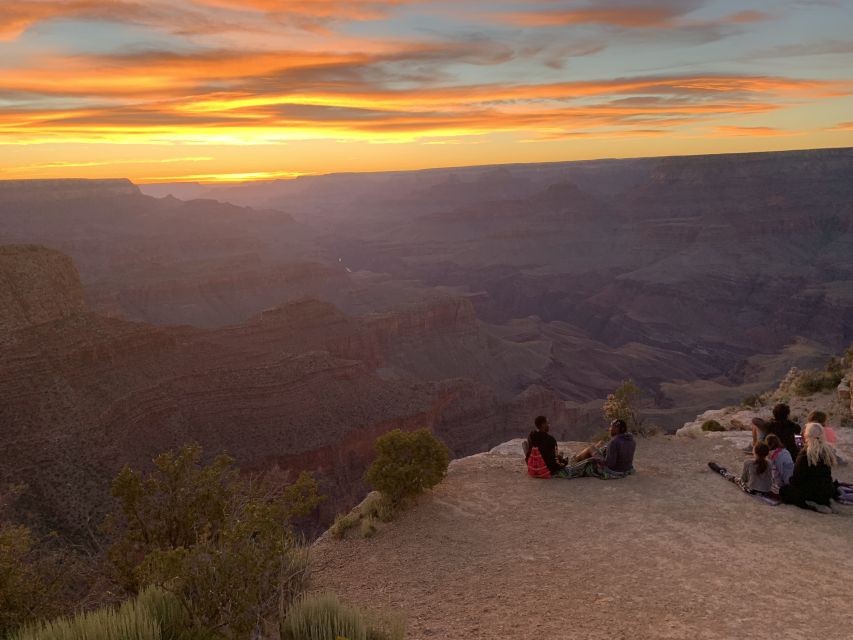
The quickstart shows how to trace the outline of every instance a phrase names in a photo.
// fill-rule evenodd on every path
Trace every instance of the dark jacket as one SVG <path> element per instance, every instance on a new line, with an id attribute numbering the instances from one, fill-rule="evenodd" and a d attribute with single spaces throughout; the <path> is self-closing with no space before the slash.
<path id="1" fill-rule="evenodd" d="M 806 501 L 810 501 L 821 504 L 829 505 L 832 498 L 837 496 L 837 487 L 833 480 L 831 467 L 822 462 L 815 465 L 809 465 L 806 452 L 804 449 L 797 457 L 789 485 L 780 488 L 780 495 L 785 502 L 804 506 Z"/>
<path id="2" fill-rule="evenodd" d="M 548 433 L 538 430 L 533 430 L 527 439 L 530 444 L 530 448 L 537 447 L 549 471 L 553 474 L 564 468 L 556 459 L 557 453 L 557 442 L 555 438 Z"/>
<path id="3" fill-rule="evenodd" d="M 796 443 L 794 436 L 801 433 L 801 426 L 789 420 L 779 421 L 773 419 L 763 425 L 763 430 L 768 434 L 774 434 L 779 438 L 784 448 L 788 450 L 793 460 L 797 460 L 799 449 Z"/>
<path id="4" fill-rule="evenodd" d="M 607 445 L 605 455 L 604 464 L 607 468 L 617 472 L 626 472 L 633 468 L 633 460 L 636 448 L 636 441 L 631 433 L 618 434 L 611 439 Z"/>

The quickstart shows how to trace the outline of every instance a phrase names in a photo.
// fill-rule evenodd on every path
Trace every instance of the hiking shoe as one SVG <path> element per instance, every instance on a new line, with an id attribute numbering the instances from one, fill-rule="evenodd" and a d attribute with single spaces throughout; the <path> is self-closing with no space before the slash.
<path id="1" fill-rule="evenodd" d="M 811 501 L 806 501 L 805 504 L 813 510 L 823 514 L 833 514 L 833 509 L 829 506 Z"/>
<path id="2" fill-rule="evenodd" d="M 727 470 L 723 467 L 722 467 L 715 462 L 712 461 L 707 463 L 709 468 L 715 472 L 718 473 L 723 474 L 727 472 Z"/>

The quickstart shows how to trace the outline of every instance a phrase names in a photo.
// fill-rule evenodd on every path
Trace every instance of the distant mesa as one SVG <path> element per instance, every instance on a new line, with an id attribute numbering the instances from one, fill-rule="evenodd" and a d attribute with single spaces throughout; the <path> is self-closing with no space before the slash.
<path id="1" fill-rule="evenodd" d="M 127 179 L 47 179 L 43 180 L 0 180 L 0 203 L 20 202 L 58 201 L 79 198 L 141 195 L 139 188 Z"/>

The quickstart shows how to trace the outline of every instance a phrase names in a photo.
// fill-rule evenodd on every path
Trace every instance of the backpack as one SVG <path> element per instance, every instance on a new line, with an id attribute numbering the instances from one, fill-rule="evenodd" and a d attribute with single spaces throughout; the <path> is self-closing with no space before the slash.
<path id="1" fill-rule="evenodd" d="M 533 447 L 530 452 L 527 462 L 528 475 L 533 478 L 551 479 L 551 474 L 542 457 L 538 447 Z"/>

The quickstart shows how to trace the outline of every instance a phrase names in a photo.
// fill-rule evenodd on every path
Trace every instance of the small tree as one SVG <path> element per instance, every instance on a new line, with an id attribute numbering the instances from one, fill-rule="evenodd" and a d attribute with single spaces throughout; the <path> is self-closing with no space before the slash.
<path id="1" fill-rule="evenodd" d="M 619 419 L 625 420 L 631 432 L 641 432 L 644 419 L 639 412 L 639 404 L 641 396 L 641 391 L 634 381 L 629 379 L 622 382 L 615 391 L 607 396 L 603 406 L 604 415 L 608 421 Z"/>
<path id="2" fill-rule="evenodd" d="M 51 616 L 61 612 L 70 588 L 67 572 L 75 569 L 71 555 L 56 548 L 54 536 L 41 537 L 25 526 L 13 522 L 11 516 L 13 505 L 26 487 L 20 485 L 0 486 L 0 637 L 6 637 L 8 633 L 21 625 L 39 618 Z"/>
<path id="3" fill-rule="evenodd" d="M 438 484 L 446 475 L 449 459 L 449 452 L 446 446 L 427 429 L 410 432 L 404 432 L 399 429 L 395 429 L 378 438 L 374 444 L 378 454 L 366 474 L 366 479 L 394 509 L 409 499 Z"/>
<path id="4" fill-rule="evenodd" d="M 295 483 L 285 488 L 263 478 L 240 478 L 229 456 L 219 456 L 208 466 L 201 465 L 201 448 L 187 445 L 177 453 L 165 453 L 154 460 L 155 470 L 145 478 L 125 466 L 113 484 L 113 495 L 120 500 L 121 510 L 112 517 L 111 526 L 118 538 L 109 554 L 129 590 L 153 584 L 175 595 L 190 618 L 194 629 L 224 637 L 246 637 L 265 620 L 281 618 L 292 600 L 306 588 L 308 557 L 289 525 L 291 517 L 308 514 L 323 500 L 311 475 L 302 473 Z"/>

